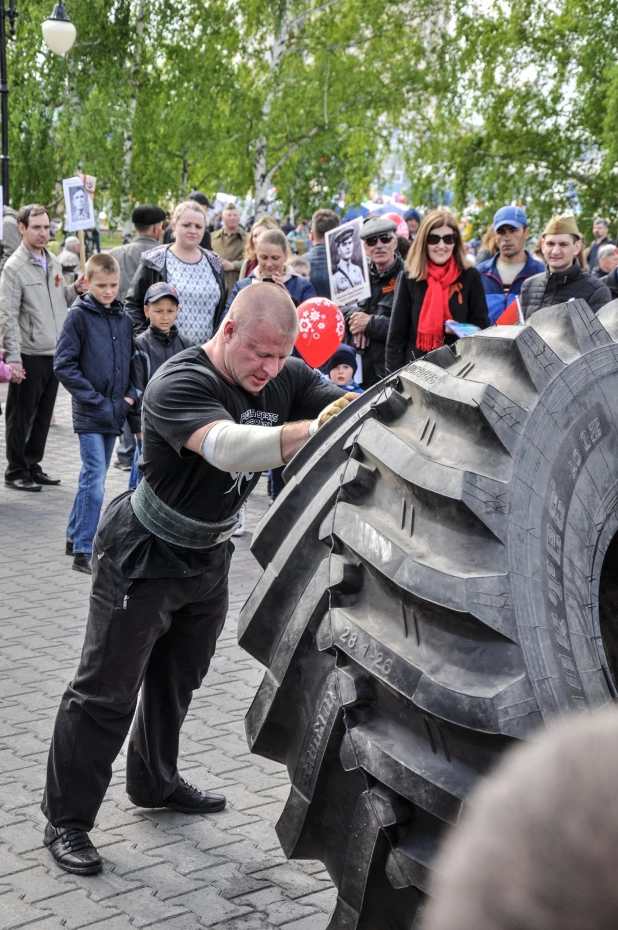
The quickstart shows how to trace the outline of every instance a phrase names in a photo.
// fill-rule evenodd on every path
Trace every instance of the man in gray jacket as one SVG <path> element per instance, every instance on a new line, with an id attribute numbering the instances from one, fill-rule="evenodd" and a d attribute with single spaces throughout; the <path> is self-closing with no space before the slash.
<path id="1" fill-rule="evenodd" d="M 8 465 L 5 474 L 5 486 L 19 491 L 40 491 L 42 486 L 59 484 L 61 480 L 52 478 L 44 473 L 41 466 L 58 386 L 53 370 L 53 359 L 57 340 L 68 310 L 77 293 L 87 289 L 81 278 L 73 287 L 66 287 L 59 262 L 46 248 L 50 234 L 50 219 L 46 209 L 34 203 L 19 209 L 17 223 L 22 242 L 6 262 L 0 281 L 0 314 L 3 325 L 4 359 L 19 380 L 9 385 L 6 409 L 6 450 Z"/>
<path id="2" fill-rule="evenodd" d="M 16 250 L 20 244 L 20 238 L 17 226 L 17 211 L 6 204 L 3 208 L 3 233 L 1 246 L 0 267 L 0 275 L 7 260 Z"/>
<path id="3" fill-rule="evenodd" d="M 131 220 L 136 230 L 137 235 L 129 244 L 110 249 L 110 254 L 118 261 L 121 271 L 121 278 L 118 299 L 124 301 L 143 253 L 158 245 L 162 234 L 162 224 L 166 217 L 165 211 L 156 205 L 144 204 L 135 208 L 131 216 Z"/>

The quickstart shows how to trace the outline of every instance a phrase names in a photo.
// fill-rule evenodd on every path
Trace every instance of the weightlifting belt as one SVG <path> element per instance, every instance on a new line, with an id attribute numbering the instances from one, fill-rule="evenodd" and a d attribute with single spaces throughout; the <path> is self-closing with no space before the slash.
<path id="1" fill-rule="evenodd" d="M 133 511 L 140 523 L 151 533 L 169 544 L 184 548 L 203 550 L 212 548 L 229 539 L 239 524 L 237 514 L 221 522 L 212 523 L 191 518 L 175 510 L 158 498 L 146 480 L 142 479 L 130 498 Z"/>

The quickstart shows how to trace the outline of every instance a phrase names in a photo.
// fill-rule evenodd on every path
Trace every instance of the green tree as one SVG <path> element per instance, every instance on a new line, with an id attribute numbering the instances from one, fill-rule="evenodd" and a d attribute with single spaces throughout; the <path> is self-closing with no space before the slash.
<path id="1" fill-rule="evenodd" d="M 537 4 L 527 0 L 494 1 L 489 4 L 456 0 L 449 10 L 449 26 L 442 45 L 440 81 L 430 88 L 430 104 L 408 129 L 411 144 L 408 153 L 409 172 L 419 198 L 435 203 L 440 191 L 453 190 L 455 206 L 461 209 L 474 197 L 486 201 L 488 217 L 495 206 L 516 200 L 525 204 L 533 221 L 540 226 L 551 214 L 574 208 L 581 211 L 585 226 L 597 210 L 616 215 L 617 186 L 614 168 L 618 154 L 618 134 L 615 117 L 618 110 L 618 39 L 613 8 L 596 0 L 561 0 L 556 4 Z"/>

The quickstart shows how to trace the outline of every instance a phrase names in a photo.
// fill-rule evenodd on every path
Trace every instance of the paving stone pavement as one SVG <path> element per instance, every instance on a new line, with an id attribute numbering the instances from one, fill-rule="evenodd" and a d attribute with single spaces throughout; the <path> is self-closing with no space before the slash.
<path id="1" fill-rule="evenodd" d="M 248 504 L 248 534 L 237 540 L 230 578 L 230 613 L 207 678 L 194 699 L 181 736 L 181 771 L 192 783 L 224 791 L 229 800 L 225 812 L 197 817 L 170 812 L 136 810 L 124 792 L 124 755 L 117 760 L 111 785 L 91 837 L 105 859 L 103 874 L 91 877 L 70 876 L 58 869 L 42 845 L 44 818 L 39 808 L 51 731 L 61 693 L 76 667 L 83 639 L 89 590 L 89 577 L 72 571 L 64 550 L 64 531 L 75 492 L 80 465 L 77 442 L 71 427 L 69 396 L 61 388 L 44 464 L 46 472 L 62 478 L 62 486 L 35 494 L 17 494 L 0 486 L 0 930 L 17 928 L 122 930 L 147 927 L 184 930 L 212 927 L 224 930 L 324 930 L 335 901 L 335 891 L 320 863 L 286 861 L 273 828 L 288 792 L 288 778 L 282 766 L 248 753 L 243 720 L 264 670 L 236 644 L 237 613 L 259 577 L 259 569 L 249 550 L 251 531 L 268 506 L 265 483 L 261 483 Z M 128 474 L 111 468 L 107 484 L 107 500 L 123 491 Z M 0 449 L 4 450 L 4 417 L 0 420 Z"/>

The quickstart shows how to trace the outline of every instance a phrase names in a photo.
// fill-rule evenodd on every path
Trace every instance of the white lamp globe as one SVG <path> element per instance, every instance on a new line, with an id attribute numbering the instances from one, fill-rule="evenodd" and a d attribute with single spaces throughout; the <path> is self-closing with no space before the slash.
<path id="1" fill-rule="evenodd" d="M 74 43 L 76 38 L 76 31 L 75 27 L 69 18 L 62 2 L 56 4 L 51 16 L 43 22 L 42 27 L 43 39 L 54 54 L 63 55 L 70 50 Z"/>

